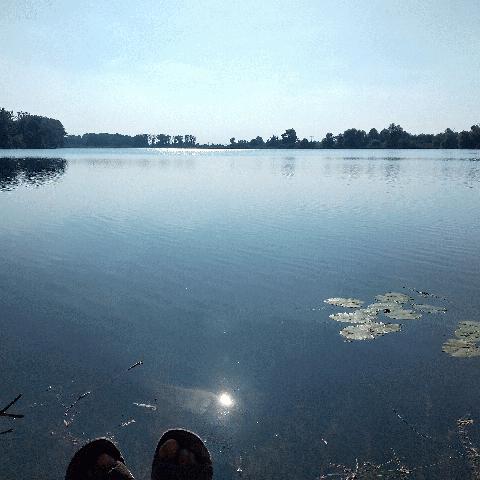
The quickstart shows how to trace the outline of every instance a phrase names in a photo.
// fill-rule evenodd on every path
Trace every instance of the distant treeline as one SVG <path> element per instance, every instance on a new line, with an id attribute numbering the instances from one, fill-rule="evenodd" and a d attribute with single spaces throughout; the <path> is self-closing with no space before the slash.
<path id="1" fill-rule="evenodd" d="M 169 147 L 182 148 L 193 148 L 197 147 L 196 137 L 192 135 L 177 135 L 173 136 L 164 134 L 153 135 L 149 134 L 140 134 L 132 136 L 120 134 L 98 133 L 88 133 L 81 135 L 67 135 L 65 139 L 65 147 L 74 147 L 78 148 L 85 147 L 90 148 L 94 147 L 127 148 L 164 148 Z"/>
<path id="2" fill-rule="evenodd" d="M 184 148 L 191 148 L 198 147 L 196 137 L 192 135 L 140 134 L 132 136 L 119 134 L 99 133 L 87 133 L 83 135 L 67 135 L 63 126 L 59 120 L 49 118 L 24 112 L 18 112 L 17 114 L 0 107 L 0 148 L 10 148 L 14 149 L 23 148 L 35 149 L 42 148 L 76 147 L 135 148 L 163 148 L 167 147 Z"/>
<path id="3" fill-rule="evenodd" d="M 0 148 L 55 148 L 63 146 L 66 133 L 62 124 L 59 120 L 31 114 L 24 112 L 19 112 L 15 115 L 13 112 L 0 108 Z"/>
<path id="4" fill-rule="evenodd" d="M 259 136 L 249 141 L 231 138 L 229 148 L 269 148 L 344 149 L 379 149 L 383 148 L 390 149 L 455 149 L 459 148 L 466 149 L 480 149 L 480 124 L 472 126 L 469 131 L 456 132 L 448 128 L 444 132 L 437 134 L 411 134 L 405 131 L 401 126 L 392 123 L 386 128 L 379 131 L 373 127 L 367 134 L 364 130 L 358 130 L 354 128 L 348 129 L 337 135 L 329 133 L 320 141 L 305 138 L 300 139 L 293 128 L 287 130 L 279 137 L 274 135 L 265 141 Z"/>
<path id="5" fill-rule="evenodd" d="M 469 131 L 455 132 L 450 129 L 438 134 L 420 134 L 416 135 L 408 133 L 400 125 L 392 124 L 379 132 L 374 127 L 367 133 L 363 130 L 349 129 L 337 135 L 329 133 L 320 141 L 305 138 L 300 139 L 294 129 L 287 129 L 280 137 L 273 135 L 266 140 L 259 136 L 251 140 L 237 140 L 232 137 L 228 145 L 218 144 L 197 144 L 195 135 L 178 135 L 172 136 L 164 134 L 154 135 L 142 134 L 133 136 L 117 134 L 99 133 L 88 133 L 81 136 L 67 135 L 65 139 L 65 147 L 112 147 L 163 148 L 173 147 L 178 148 L 191 148 L 268 149 L 291 148 L 320 149 L 360 149 L 364 148 L 379 149 L 435 149 L 480 148 L 480 125 L 473 125 Z"/>
<path id="6" fill-rule="evenodd" d="M 259 136 L 250 140 L 237 140 L 232 137 L 228 145 L 218 144 L 198 144 L 195 135 L 140 134 L 132 136 L 120 134 L 100 133 L 87 133 L 83 135 L 67 135 L 61 121 L 23 112 L 14 113 L 0 108 L 0 148 L 55 148 L 59 147 L 94 148 L 218 148 L 236 149 L 241 148 L 254 149 L 261 148 L 268 149 L 291 148 L 318 149 L 383 149 L 437 149 L 480 149 L 480 124 L 474 125 L 468 130 L 456 132 L 448 128 L 443 133 L 433 134 L 412 134 L 407 132 L 399 125 L 393 123 L 380 131 L 374 128 L 368 132 L 352 128 L 336 135 L 329 133 L 321 140 L 317 140 L 298 137 L 294 128 L 288 129 L 279 137 L 274 134 L 266 140 Z"/>

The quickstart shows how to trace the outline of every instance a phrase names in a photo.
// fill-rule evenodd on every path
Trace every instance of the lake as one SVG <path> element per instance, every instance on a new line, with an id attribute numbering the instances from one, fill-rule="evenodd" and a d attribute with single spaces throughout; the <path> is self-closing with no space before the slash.
<path id="1" fill-rule="evenodd" d="M 130 468 L 138 479 L 149 478 L 151 458 L 161 431 L 179 425 L 200 433 L 213 455 L 216 479 L 316 479 L 339 470 L 332 463 L 354 468 L 356 459 L 382 465 L 392 478 L 401 478 L 401 464 L 411 472 L 407 478 L 468 478 L 472 462 L 463 445 L 457 422 L 462 417 L 475 421 L 467 429 L 474 445 L 479 445 L 480 358 L 455 358 L 441 351 L 461 320 L 480 320 L 480 151 L 438 150 L 287 150 L 223 150 L 62 149 L 1 151 L 0 158 L 0 251 L 1 407 L 22 392 L 23 396 L 10 410 L 26 416 L 18 420 L 0 418 L 0 431 L 14 429 L 0 436 L 1 479 L 62 478 L 69 459 L 81 443 L 104 434 L 118 441 Z M 392 291 L 407 294 L 417 301 L 447 308 L 446 313 L 424 314 L 420 320 L 391 321 L 401 324 L 401 331 L 365 341 L 347 342 L 338 332 L 347 325 L 330 319 L 328 315 L 346 310 L 323 303 L 329 297 L 353 297 L 372 304 L 376 295 Z"/>

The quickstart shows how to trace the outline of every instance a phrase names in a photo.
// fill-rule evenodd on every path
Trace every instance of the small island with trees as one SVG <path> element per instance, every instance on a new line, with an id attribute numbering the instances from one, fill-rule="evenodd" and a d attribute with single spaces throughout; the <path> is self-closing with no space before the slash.
<path id="1" fill-rule="evenodd" d="M 329 132 L 320 140 L 300 138 L 292 127 L 279 136 L 273 135 L 265 141 L 260 135 L 250 140 L 231 138 L 229 144 L 200 144 L 194 135 L 142 134 L 133 135 L 102 133 L 86 133 L 82 135 L 68 135 L 59 120 L 22 112 L 15 113 L 0 107 L 0 148 L 5 149 L 93 148 L 205 148 L 228 149 L 290 149 L 294 148 L 307 149 L 480 149 L 480 124 L 472 125 L 470 129 L 457 132 L 449 128 L 440 133 L 412 134 L 406 131 L 399 125 L 393 123 L 379 131 L 373 128 L 368 131 L 352 128 L 336 135 Z"/>

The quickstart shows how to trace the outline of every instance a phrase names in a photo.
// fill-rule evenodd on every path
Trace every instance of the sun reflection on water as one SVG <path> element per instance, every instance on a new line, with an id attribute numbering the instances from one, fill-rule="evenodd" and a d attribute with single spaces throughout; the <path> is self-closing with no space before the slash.
<path id="1" fill-rule="evenodd" d="M 229 408 L 233 407 L 235 403 L 234 400 L 230 394 L 226 392 L 223 392 L 219 394 L 218 398 L 218 402 L 221 406 L 225 408 Z"/>

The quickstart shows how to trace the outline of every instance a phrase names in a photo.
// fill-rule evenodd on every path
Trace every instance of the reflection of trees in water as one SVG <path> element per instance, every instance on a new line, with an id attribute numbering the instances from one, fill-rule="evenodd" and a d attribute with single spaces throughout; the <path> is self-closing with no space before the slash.
<path id="1" fill-rule="evenodd" d="M 389 162 L 385 167 L 384 172 L 385 178 L 388 183 L 393 183 L 397 182 L 399 177 L 400 171 L 400 166 L 398 162 L 398 158 L 390 157 L 388 158 Z"/>
<path id="2" fill-rule="evenodd" d="M 355 179 L 359 178 L 362 174 L 363 165 L 362 165 L 358 163 L 348 163 L 343 166 L 343 175 L 347 177 L 349 179 L 351 178 Z M 351 159 L 347 159 L 350 160 L 354 160 L 353 158 Z"/>
<path id="3" fill-rule="evenodd" d="M 470 168 L 466 169 L 465 176 L 466 177 L 465 181 L 466 185 L 470 188 L 473 188 L 475 184 L 480 182 L 480 165 L 473 163 L 473 164 Z"/>
<path id="4" fill-rule="evenodd" d="M 282 175 L 288 177 L 293 177 L 295 174 L 296 165 L 295 162 L 295 158 L 293 157 L 286 157 L 282 166 Z"/>
<path id="5" fill-rule="evenodd" d="M 0 158 L 0 190 L 11 190 L 23 184 L 28 185 L 39 186 L 47 182 L 55 181 L 64 174 L 67 163 L 65 159 L 59 158 L 33 158 Z"/>
<path id="6" fill-rule="evenodd" d="M 109 158 L 96 157 L 83 160 L 89 167 L 112 168 L 122 168 L 132 166 L 146 168 L 171 168 L 188 170 L 196 167 L 196 160 L 191 156 L 168 152 L 170 156 L 156 157 L 150 153 L 143 155 L 132 155 L 130 154 L 126 155 L 127 160 L 120 158 L 123 154 Z"/>

